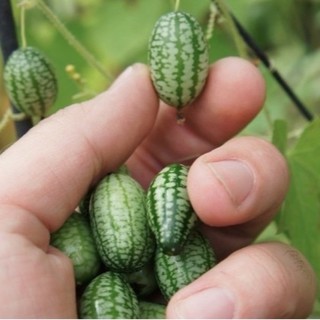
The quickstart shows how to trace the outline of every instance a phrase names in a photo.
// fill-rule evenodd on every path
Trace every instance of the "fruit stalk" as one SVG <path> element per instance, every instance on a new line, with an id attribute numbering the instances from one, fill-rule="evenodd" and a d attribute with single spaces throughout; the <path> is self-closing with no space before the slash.
<path id="1" fill-rule="evenodd" d="M 180 0 L 176 0 L 175 5 L 175 11 L 178 11 L 180 6 Z"/>
<path id="2" fill-rule="evenodd" d="M 18 42 L 11 4 L 11 0 L 0 0 L 0 43 L 3 59 L 4 64 L 5 63 L 13 51 L 17 49 L 19 45 Z M 28 130 L 32 128 L 33 125 L 31 119 L 26 118 L 19 121 L 15 121 L 16 134 L 18 138 L 24 135 Z M 20 112 L 12 103 L 11 106 L 13 114 L 19 114 Z"/>

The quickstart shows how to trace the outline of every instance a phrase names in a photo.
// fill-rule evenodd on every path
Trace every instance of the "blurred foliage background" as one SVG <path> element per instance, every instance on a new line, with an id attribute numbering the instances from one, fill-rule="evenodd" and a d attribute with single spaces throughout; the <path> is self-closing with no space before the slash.
<path id="1" fill-rule="evenodd" d="M 320 72 L 318 63 L 320 36 L 319 38 L 320 21 L 320 0 L 225 0 L 225 2 L 238 19 L 253 37 L 262 50 L 268 54 L 276 68 L 282 73 L 289 84 L 312 112 L 319 112 L 320 93 L 316 80 Z M 135 62 L 147 62 L 147 45 L 151 30 L 157 18 L 162 14 L 174 7 L 173 0 L 71 0 L 67 1 L 47 0 L 46 2 L 65 25 L 75 36 L 114 77 L 127 66 Z M 51 112 L 74 102 L 74 97 L 81 89 L 65 72 L 65 65 L 73 64 L 86 82 L 86 89 L 93 94 L 105 89 L 109 84 L 101 74 L 87 63 L 48 20 L 41 11 L 35 7 L 27 12 L 27 43 L 40 48 L 51 60 L 55 67 L 59 80 L 59 96 Z M 270 134 L 272 120 L 276 118 L 290 118 L 290 131 L 295 132 L 305 121 L 297 112 L 290 101 L 270 75 L 270 72 L 261 66 L 261 70 L 266 80 L 268 94 L 264 111 L 245 131 L 265 136 Z M 239 54 L 227 23 L 222 21 L 217 25 L 210 43 L 210 58 L 212 62 L 222 57 Z M 188 11 L 195 15 L 205 28 L 208 20 L 210 0 L 181 0 L 181 9 Z M 12 0 L 12 4 L 17 4 L 18 0 Z M 18 14 L 16 15 L 17 25 L 19 26 Z M 87 98 L 91 95 L 82 95 L 82 98 Z"/>
<path id="2" fill-rule="evenodd" d="M 112 80 L 127 66 L 136 62 L 147 62 L 147 50 L 149 36 L 155 22 L 161 14 L 173 9 L 175 1 L 169 0 L 47 0 L 46 2 L 63 23 L 103 66 L 112 76 L 108 81 L 77 52 L 36 6 L 27 11 L 26 22 L 27 40 L 28 44 L 37 47 L 43 51 L 52 62 L 57 72 L 59 83 L 59 96 L 50 113 L 70 104 L 86 99 L 106 89 Z M 225 0 L 224 2 L 246 29 L 262 50 L 268 54 L 274 66 L 280 72 L 297 95 L 317 118 L 320 111 L 320 92 L 319 88 L 320 70 L 320 0 Z M 251 134 L 271 139 L 274 120 L 283 119 L 288 127 L 288 146 L 293 145 L 309 124 L 300 114 L 286 94 L 274 80 L 270 71 L 249 54 L 259 67 L 265 79 L 267 87 L 267 95 L 264 108 L 254 121 L 246 127 L 241 134 Z M 222 18 L 217 24 L 210 42 L 210 59 L 213 64 L 217 59 L 233 55 L 239 55 L 234 37 L 226 20 Z M 205 29 L 208 24 L 210 0 L 181 0 L 181 9 L 189 12 L 196 16 Z M 312 233 L 312 239 L 319 239 L 316 253 L 310 254 L 310 258 L 320 274 L 320 254 L 320 204 L 311 222 L 319 236 L 315 238 Z M 0 136 L 0 149 L 4 148 L 15 140 L 13 124 L 9 123 Z M 80 85 L 69 77 L 65 69 L 68 64 L 74 65 L 85 84 Z M 3 88 L 2 80 L 0 77 L 0 116 L 9 105 Z M 15 6 L 15 14 L 18 34 L 19 32 L 19 15 Z M 317 136 L 319 129 L 314 137 L 313 145 L 319 148 Z M 14 7 L 19 1 L 11 0 Z M 314 316 L 320 315 L 317 307 Z M 317 192 L 317 206 L 320 200 Z M 0 60 L 0 73 L 3 66 Z M 297 225 L 301 218 L 297 217 Z M 318 173 L 320 182 L 320 167 Z M 306 247 L 311 245 L 307 242 Z"/>
<path id="3" fill-rule="evenodd" d="M 313 112 L 318 113 L 320 96 L 316 80 L 320 71 L 318 61 L 320 38 L 320 0 L 224 0 L 227 5 L 263 50 L 269 55 L 275 66 L 284 76 L 296 93 Z M 162 14 L 172 9 L 174 5 L 172 0 L 72 0 L 65 1 L 55 0 L 46 0 L 47 4 L 65 25 L 75 36 L 114 77 L 127 66 L 135 62 L 147 62 L 147 48 L 150 32 L 157 18 Z M 66 65 L 73 64 L 86 82 L 86 88 L 94 94 L 105 89 L 109 84 L 101 74 L 87 63 L 48 20 L 41 11 L 35 7 L 28 10 L 26 19 L 28 44 L 40 48 L 50 59 L 54 65 L 59 79 L 59 96 L 51 112 L 74 102 L 74 95 L 78 94 L 80 88 L 65 72 Z M 275 117 L 290 117 L 290 129 L 294 130 L 304 124 L 304 119 L 298 114 L 292 104 L 265 68 L 260 66 L 266 80 L 268 93 L 264 111 L 246 130 L 263 136 L 270 134 L 270 124 Z M 239 55 L 227 23 L 223 21 L 217 25 L 210 43 L 210 58 L 212 62 L 225 56 Z M 181 8 L 195 15 L 206 29 L 208 19 L 210 0 L 181 0 Z M 19 0 L 12 0 L 12 4 L 17 4 Z M 17 24 L 19 28 L 18 14 L 16 14 Z"/>

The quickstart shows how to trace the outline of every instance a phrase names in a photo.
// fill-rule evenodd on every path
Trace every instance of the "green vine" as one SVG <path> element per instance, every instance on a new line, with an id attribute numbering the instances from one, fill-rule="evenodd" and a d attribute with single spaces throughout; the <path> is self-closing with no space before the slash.
<path id="1" fill-rule="evenodd" d="M 210 5 L 210 12 L 208 21 L 207 25 L 206 36 L 206 40 L 208 41 L 212 38 L 216 23 L 216 22 L 220 16 L 220 12 L 215 3 L 213 1 Z"/>
<path id="2" fill-rule="evenodd" d="M 64 25 L 59 19 L 52 11 L 44 2 L 43 0 L 37 0 L 36 4 L 38 7 L 53 25 L 62 35 L 77 52 L 93 67 L 110 83 L 113 79 L 113 76 L 109 73 L 107 71 L 102 64 L 100 64 L 96 58 L 78 41 L 75 37 Z"/>
<path id="3" fill-rule="evenodd" d="M 180 0 L 176 0 L 175 5 L 175 11 L 178 11 L 180 6 Z"/>
<path id="4" fill-rule="evenodd" d="M 11 118 L 11 113 L 12 113 L 10 109 L 7 109 L 6 112 L 5 112 L 0 120 L 0 132 L 2 132 L 6 126 L 9 122 L 9 121 Z"/>
<path id="5" fill-rule="evenodd" d="M 211 2 L 218 8 L 225 19 L 227 25 L 229 29 L 236 47 L 240 57 L 247 58 L 248 58 L 247 49 L 246 51 L 246 46 L 236 27 L 228 9 L 226 5 L 225 4 L 224 0 L 212 0 Z"/>
<path id="6" fill-rule="evenodd" d="M 9 107 L 2 116 L 0 120 L 0 133 L 7 126 L 10 120 L 11 120 L 15 122 L 26 120 L 25 119 L 29 117 L 24 113 L 13 113 L 11 109 Z"/>
<path id="7" fill-rule="evenodd" d="M 27 44 L 26 38 L 25 25 L 25 16 L 26 8 L 25 1 L 24 1 L 20 3 L 20 26 L 21 40 L 21 44 L 22 48 L 26 48 Z"/>

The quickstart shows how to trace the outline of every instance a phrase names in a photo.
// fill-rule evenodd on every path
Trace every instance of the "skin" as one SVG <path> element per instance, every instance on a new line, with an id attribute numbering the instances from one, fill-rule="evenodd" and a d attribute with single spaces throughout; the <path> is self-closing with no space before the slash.
<path id="1" fill-rule="evenodd" d="M 304 318 L 311 312 L 315 296 L 315 276 L 309 264 L 299 252 L 287 245 L 278 243 L 251 244 L 255 237 L 272 218 L 286 193 L 289 181 L 286 163 L 276 149 L 266 141 L 252 137 L 234 137 L 260 110 L 264 102 L 265 90 L 263 79 L 256 68 L 248 62 L 237 58 L 226 58 L 215 63 L 211 68 L 207 84 L 202 94 L 185 112 L 186 123 L 177 126 L 174 109 L 159 103 L 150 80 L 148 69 L 143 65 L 135 65 L 127 69 L 115 82 L 110 89 L 90 101 L 65 108 L 40 123 L 2 154 L 0 160 L 0 318 L 77 318 L 72 265 L 67 258 L 49 245 L 50 232 L 57 230 L 73 211 L 88 189 L 106 174 L 126 162 L 134 177 L 146 187 L 156 172 L 169 162 L 177 161 L 192 164 L 188 180 L 188 191 L 193 205 L 203 225 L 203 229 L 214 246 L 220 263 L 193 283 L 179 291 L 170 301 L 167 310 L 167 317 L 178 318 L 232 318 L 282 318 Z"/>

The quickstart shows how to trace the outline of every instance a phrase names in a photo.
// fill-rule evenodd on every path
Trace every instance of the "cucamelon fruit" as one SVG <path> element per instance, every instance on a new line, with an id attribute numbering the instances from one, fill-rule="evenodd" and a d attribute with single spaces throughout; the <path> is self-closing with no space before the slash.
<path id="1" fill-rule="evenodd" d="M 130 175 L 130 172 L 127 166 L 127 165 L 124 164 L 122 165 L 114 172 L 119 173 Z"/>
<path id="2" fill-rule="evenodd" d="M 140 317 L 140 319 L 165 319 L 166 317 L 166 306 L 157 303 L 146 301 L 139 301 Z"/>
<path id="3" fill-rule="evenodd" d="M 155 271 L 156 277 L 159 287 L 165 298 L 169 300 L 178 290 L 192 282 L 214 266 L 215 262 L 215 255 L 207 239 L 198 231 L 194 231 L 190 236 L 180 255 L 172 256 L 166 255 L 160 250 L 156 250 L 155 263 Z"/>
<path id="4" fill-rule="evenodd" d="M 84 291 L 80 299 L 79 306 L 80 318 L 101 319 L 134 319 L 139 318 L 139 309 L 138 300 L 134 292 L 128 283 L 123 277 L 123 276 L 114 272 L 109 271 L 101 274 L 91 281 Z"/>
<path id="5" fill-rule="evenodd" d="M 187 180 L 188 168 L 181 164 L 174 163 L 167 166 L 160 171 L 155 177 L 151 183 L 147 191 L 147 215 L 149 224 L 155 236 L 157 244 L 163 251 L 166 254 L 174 255 L 180 252 L 196 222 L 197 218 L 190 203 L 187 191 Z"/>
<path id="6" fill-rule="evenodd" d="M 75 211 L 65 222 L 61 228 L 51 234 L 50 244 L 64 253 L 71 259 L 74 268 L 75 278 L 77 285 L 85 284 L 95 277 L 99 272 L 101 264 L 101 260 L 97 251 L 89 223 L 86 217 Z"/>
<path id="7" fill-rule="evenodd" d="M 52 106 L 56 99 L 57 93 L 57 80 L 51 64 L 43 54 L 35 48 L 29 46 L 24 48 L 19 48 L 12 53 L 7 62 L 4 69 L 4 83 L 11 102 L 22 112 L 31 117 L 44 117 L 48 109 L 48 108 Z"/>
<path id="8" fill-rule="evenodd" d="M 151 72 L 151 76 L 156 90 L 160 98 L 169 105 L 177 108 L 178 110 L 190 104 L 200 93 L 205 83 L 208 73 L 208 48 L 202 28 L 198 21 L 189 13 L 178 11 L 166 13 L 158 19 L 153 29 L 149 43 L 149 61 Z"/>
<path id="9" fill-rule="evenodd" d="M 154 238 L 148 225 L 146 216 L 145 199 L 145 193 L 141 186 L 133 178 L 126 174 L 116 173 L 111 173 L 100 181 L 92 194 L 90 204 L 90 218 L 91 226 L 98 250 L 105 265 L 111 270 L 119 272 L 131 272 L 136 271 L 143 267 L 151 258 L 154 252 L 155 246 Z"/>

